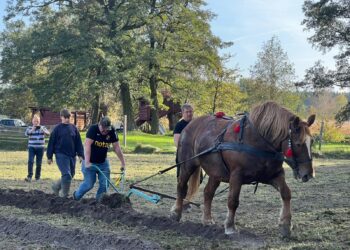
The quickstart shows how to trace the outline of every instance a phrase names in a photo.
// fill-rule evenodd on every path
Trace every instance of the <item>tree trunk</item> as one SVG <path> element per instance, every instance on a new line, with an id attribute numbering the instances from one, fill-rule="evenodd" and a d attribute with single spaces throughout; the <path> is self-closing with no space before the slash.
<path id="1" fill-rule="evenodd" d="M 168 113 L 167 116 L 169 123 L 169 130 L 172 131 L 173 131 L 176 125 L 177 121 L 176 115 L 173 113 Z"/>
<path id="2" fill-rule="evenodd" d="M 157 82 L 156 72 L 157 70 L 157 66 L 155 62 L 156 59 L 154 53 L 156 40 L 153 32 L 152 27 L 151 27 L 149 35 L 150 37 L 150 51 L 151 56 L 149 66 L 149 71 L 151 75 L 150 76 L 149 81 L 151 93 L 151 101 L 152 105 L 151 112 L 151 121 L 150 123 L 151 127 L 151 131 L 149 131 L 153 134 L 157 134 L 159 130 L 159 116 L 158 118 L 159 103 L 157 97 L 157 87 L 158 89 Z M 155 11 L 156 6 L 156 0 L 152 0 L 151 5 L 151 13 L 152 15 Z"/>
<path id="3" fill-rule="evenodd" d="M 131 98 L 130 90 L 129 85 L 126 81 L 122 81 L 120 85 L 120 94 L 122 105 L 123 111 L 123 115 L 127 115 L 127 131 L 134 130 L 136 127 L 134 119 L 134 115 L 132 103 Z"/>
<path id="4" fill-rule="evenodd" d="M 157 134 L 159 130 L 159 118 L 158 116 L 159 104 L 157 96 L 157 82 L 155 73 L 152 73 L 150 80 L 151 100 L 152 105 L 151 110 L 151 123 L 150 121 L 151 129 L 151 134 Z M 154 71 L 154 67 L 153 63 L 150 63 L 150 70 L 151 72 Z"/>
<path id="5" fill-rule="evenodd" d="M 94 102 L 92 104 L 92 109 L 91 120 L 92 124 L 96 124 L 98 122 L 99 114 L 100 101 L 100 97 L 99 93 L 96 93 L 96 96 Z"/>

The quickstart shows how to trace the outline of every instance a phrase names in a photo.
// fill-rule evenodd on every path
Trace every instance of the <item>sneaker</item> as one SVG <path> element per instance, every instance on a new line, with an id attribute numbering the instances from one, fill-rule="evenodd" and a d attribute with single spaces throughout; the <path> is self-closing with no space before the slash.
<path id="1" fill-rule="evenodd" d="M 78 200 L 75 195 L 76 193 L 76 191 L 74 191 L 72 195 L 73 200 L 79 201 Z"/>
<path id="2" fill-rule="evenodd" d="M 24 179 L 26 182 L 31 182 L 31 178 L 27 177 Z"/>

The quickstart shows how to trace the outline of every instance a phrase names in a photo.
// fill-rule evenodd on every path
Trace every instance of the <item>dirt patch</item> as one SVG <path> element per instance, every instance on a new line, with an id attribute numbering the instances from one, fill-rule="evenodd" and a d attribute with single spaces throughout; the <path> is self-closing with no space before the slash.
<path id="1" fill-rule="evenodd" d="M 99 233 L 96 234 L 86 233 L 79 229 L 70 230 L 68 229 L 54 227 L 45 223 L 31 222 L 15 219 L 9 219 L 0 217 L 0 234 L 11 235 L 11 237 L 16 237 L 23 240 L 38 244 L 44 244 L 54 248 L 81 249 L 160 249 L 159 245 L 155 243 L 134 238 L 112 234 L 108 235 Z"/>
<path id="2" fill-rule="evenodd" d="M 103 221 L 109 223 L 116 221 L 120 222 L 125 225 L 132 227 L 145 227 L 150 229 L 163 231 L 170 230 L 183 235 L 190 236 L 198 236 L 210 239 L 229 239 L 235 241 L 243 242 L 252 247 L 263 247 L 265 244 L 263 239 L 249 232 L 241 230 L 240 233 L 228 236 L 224 234 L 224 230 L 222 226 L 213 225 L 211 226 L 204 226 L 201 224 L 188 221 L 180 223 L 174 221 L 166 217 L 161 217 L 142 214 L 133 210 L 129 202 L 123 202 L 120 208 L 112 208 L 109 202 L 112 198 L 106 199 L 104 204 L 97 204 L 94 199 L 85 199 L 79 202 L 69 199 L 62 198 L 36 190 L 30 192 L 26 192 L 22 190 L 6 190 L 0 189 L 0 205 L 15 206 L 22 209 L 32 209 L 33 212 L 38 213 L 68 214 L 72 216 L 80 217 L 85 216 Z"/>

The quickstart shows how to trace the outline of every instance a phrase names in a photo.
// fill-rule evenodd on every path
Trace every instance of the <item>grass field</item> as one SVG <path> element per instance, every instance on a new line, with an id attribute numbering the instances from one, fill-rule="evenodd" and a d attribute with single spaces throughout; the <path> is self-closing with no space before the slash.
<path id="1" fill-rule="evenodd" d="M 124 148 L 123 139 L 123 134 L 119 134 L 120 144 L 122 147 L 124 152 L 133 152 L 137 144 L 148 145 L 157 148 L 157 152 L 162 153 L 174 153 L 176 149 L 174 145 L 172 135 L 153 135 L 135 131 L 132 132 L 128 132 L 127 137 L 127 144 Z M 15 130 L 0 130 L 0 150 L 14 151 L 18 151 L 27 150 L 27 137 L 24 136 L 24 129 L 17 129 Z M 86 133 L 81 131 L 81 137 L 83 142 L 85 141 Z M 48 142 L 48 138 L 46 138 L 46 142 Z"/>
<path id="2" fill-rule="evenodd" d="M 188 237 L 168 230 L 164 231 L 151 230 L 141 227 L 129 227 L 117 221 L 108 224 L 87 218 L 78 218 L 67 215 L 51 214 L 38 214 L 26 209 L 21 209 L 13 207 L 1 207 L 0 217 L 7 218 L 17 218 L 32 223 L 36 222 L 47 224 L 51 227 L 80 229 L 92 233 L 100 233 L 132 236 L 159 243 L 163 249 L 249 249 L 253 248 L 264 249 L 350 249 L 350 201 L 349 196 L 350 160 L 332 160 L 322 159 L 314 161 L 316 172 L 316 178 L 306 183 L 301 183 L 293 179 L 291 171 L 287 168 L 287 181 L 292 191 L 293 222 L 294 226 L 293 235 L 290 239 L 284 239 L 279 236 L 277 224 L 280 207 L 280 201 L 279 194 L 270 186 L 260 185 L 255 196 L 253 193 L 254 187 L 250 185 L 243 186 L 237 216 L 237 227 L 242 232 L 249 232 L 252 236 L 244 241 L 226 240 L 210 240 L 200 237 Z M 38 182 L 27 183 L 23 181 L 26 174 L 26 166 L 27 156 L 26 152 L 13 151 L 11 152 L 0 152 L 0 188 L 31 190 L 39 189 L 49 193 L 52 180 L 59 178 L 59 172 L 56 165 L 43 164 L 42 180 Z M 173 164 L 174 160 L 174 154 L 158 155 L 126 154 L 128 183 L 152 174 Z M 163 199 L 158 205 L 147 202 L 137 196 L 132 196 L 131 200 L 134 209 L 146 215 L 157 216 L 167 216 L 174 201 Z M 163 175 L 155 177 L 144 183 L 145 187 L 175 196 L 176 184 L 175 169 Z M 0 249 L 29 248 L 51 249 L 38 243 L 14 237 L 5 236 L 0 234 Z M 226 214 L 226 193 L 215 197 L 213 205 L 213 215 L 218 225 L 222 227 Z M 201 210 L 195 207 L 190 213 L 185 213 L 182 221 L 200 222 Z M 110 153 L 113 174 L 118 171 L 119 163 L 114 154 Z M 72 188 L 77 188 L 82 178 L 78 166 L 77 174 Z M 202 203 L 203 196 L 201 191 L 195 201 Z M 96 188 L 88 193 L 86 197 L 94 197 Z M 226 187 L 225 183 L 219 189 Z"/>
<path id="3" fill-rule="evenodd" d="M 127 134 L 127 144 L 124 148 L 123 141 L 123 135 L 119 134 L 120 143 L 124 153 L 133 153 L 136 146 L 140 144 L 146 147 L 153 147 L 156 153 L 167 154 L 174 154 L 176 149 L 174 145 L 172 135 L 154 135 L 143 133 L 138 131 L 134 131 Z M 4 131 L 0 130 L 0 150 L 13 151 L 23 151 L 27 150 L 27 139 L 24 135 L 24 131 Z M 344 159 L 350 159 L 350 144 L 346 143 L 326 143 L 322 145 L 321 151 L 318 150 L 318 144 L 314 144 L 313 150 L 317 157 L 327 158 Z M 85 132 L 81 132 L 81 136 L 83 142 L 85 139 Z"/>

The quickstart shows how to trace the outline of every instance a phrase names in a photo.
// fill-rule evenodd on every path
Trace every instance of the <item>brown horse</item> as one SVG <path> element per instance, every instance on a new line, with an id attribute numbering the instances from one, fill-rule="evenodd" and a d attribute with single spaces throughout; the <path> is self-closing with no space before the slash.
<path id="1" fill-rule="evenodd" d="M 198 190 L 200 171 L 202 167 L 209 177 L 204 190 L 204 207 L 202 220 L 203 224 L 214 224 L 211 214 L 211 204 L 216 190 L 221 182 L 229 182 L 228 205 L 228 211 L 225 223 L 225 234 L 231 234 L 235 232 L 234 218 L 236 210 L 239 204 L 239 196 L 242 185 L 256 182 L 270 184 L 280 192 L 283 203 L 279 221 L 279 225 L 283 236 L 289 236 L 291 228 L 291 209 L 290 205 L 291 193 L 285 179 L 284 170 L 282 166 L 286 154 L 289 158 L 287 162 L 293 169 L 296 177 L 305 182 L 314 176 L 314 170 L 312 166 L 311 145 L 311 137 L 309 129 L 315 119 L 315 115 L 310 116 L 307 122 L 302 121 L 290 111 L 273 102 L 266 102 L 252 109 L 250 114 L 237 121 L 224 119 L 213 116 L 203 116 L 192 121 L 183 131 L 180 137 L 177 155 L 179 162 L 186 161 L 180 165 L 180 174 L 178 178 L 177 193 L 177 198 L 171 213 L 171 217 L 179 221 L 181 217 L 184 199 L 190 200 Z M 216 145 L 210 152 L 188 161 L 186 160 L 212 147 Z"/>

